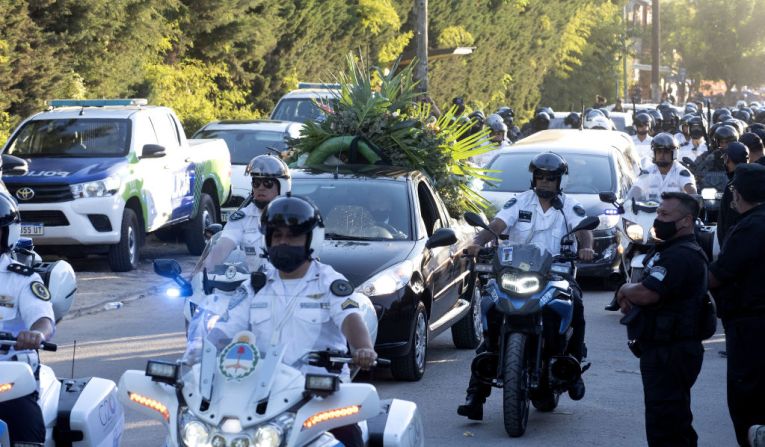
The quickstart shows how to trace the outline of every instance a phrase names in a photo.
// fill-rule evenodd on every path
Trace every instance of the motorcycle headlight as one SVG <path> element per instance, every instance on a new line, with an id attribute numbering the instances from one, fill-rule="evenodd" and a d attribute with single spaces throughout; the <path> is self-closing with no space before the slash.
<path id="1" fill-rule="evenodd" d="M 625 231 L 627 235 L 631 240 L 636 241 L 643 241 L 644 233 L 643 227 L 627 219 L 623 219 L 623 223 Z"/>
<path id="2" fill-rule="evenodd" d="M 414 270 L 413 263 L 408 260 L 392 266 L 377 274 L 356 288 L 356 291 L 364 294 L 370 297 L 389 294 L 393 293 L 407 285 L 411 279 Z"/>
<path id="3" fill-rule="evenodd" d="M 701 195 L 704 200 L 713 200 L 716 198 L 717 192 L 715 188 L 703 188 L 701 192 Z"/>
<path id="4" fill-rule="evenodd" d="M 211 444 L 208 444 L 209 432 L 206 426 L 202 423 L 198 421 L 190 421 L 183 426 L 182 431 L 182 437 L 184 444 L 188 447 L 207 447 Z"/>
<path id="5" fill-rule="evenodd" d="M 114 195 L 119 189 L 121 185 L 121 179 L 117 176 L 112 176 L 101 180 L 76 184 L 70 185 L 70 189 L 75 199 L 81 198 L 100 197 Z"/>
<path id="6" fill-rule="evenodd" d="M 256 431 L 253 437 L 253 447 L 277 447 L 282 443 L 283 432 L 281 428 L 271 424 L 270 424 L 259 427 Z"/>
<path id="7" fill-rule="evenodd" d="M 613 228 L 618 224 L 620 216 L 618 215 L 610 214 L 606 213 L 599 216 L 600 222 L 596 230 L 605 230 Z"/>
<path id="8" fill-rule="evenodd" d="M 533 275 L 520 275 L 513 273 L 506 273 L 501 276 L 501 287 L 509 292 L 517 294 L 527 294 L 534 293 L 540 290 L 541 284 L 538 277 Z"/>

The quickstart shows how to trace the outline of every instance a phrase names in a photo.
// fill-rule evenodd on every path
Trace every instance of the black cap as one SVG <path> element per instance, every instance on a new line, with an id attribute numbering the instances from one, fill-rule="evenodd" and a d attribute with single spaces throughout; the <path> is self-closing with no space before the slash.
<path id="1" fill-rule="evenodd" d="M 751 132 L 760 137 L 760 138 L 763 142 L 765 145 L 765 129 L 753 128 L 755 129 L 751 129 Z"/>
<path id="2" fill-rule="evenodd" d="M 740 137 L 739 142 L 746 145 L 750 151 L 755 151 L 762 152 L 764 147 L 761 137 L 755 133 L 749 132 L 745 133 Z"/>
<path id="3" fill-rule="evenodd" d="M 749 150 L 747 146 L 739 142 L 732 142 L 727 145 L 724 156 L 736 164 L 747 163 L 749 159 Z"/>
<path id="4" fill-rule="evenodd" d="M 733 181 L 733 185 L 735 189 L 742 197 L 746 201 L 752 203 L 758 203 L 765 202 L 765 166 L 756 163 L 751 164 L 741 164 L 736 167 Z"/>

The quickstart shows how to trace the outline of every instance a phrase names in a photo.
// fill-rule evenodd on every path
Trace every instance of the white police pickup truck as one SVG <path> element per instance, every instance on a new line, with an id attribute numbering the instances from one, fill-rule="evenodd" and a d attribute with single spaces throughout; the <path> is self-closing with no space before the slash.
<path id="1" fill-rule="evenodd" d="M 146 99 L 121 99 L 117 100 L 55 100 L 49 102 L 50 108 L 23 121 L 13 133 L 4 147 L 2 152 L 28 160 L 28 172 L 24 175 L 2 175 L 6 186 L 19 203 L 22 222 L 22 235 L 32 237 L 36 246 L 43 251 L 65 255 L 106 254 L 113 271 L 128 271 L 138 267 L 140 247 L 147 233 L 173 234 L 183 238 L 191 254 L 199 255 L 206 244 L 203 233 L 205 226 L 220 219 L 220 205 L 229 198 L 231 169 L 229 152 L 224 140 L 189 140 L 172 109 L 148 105 Z"/>

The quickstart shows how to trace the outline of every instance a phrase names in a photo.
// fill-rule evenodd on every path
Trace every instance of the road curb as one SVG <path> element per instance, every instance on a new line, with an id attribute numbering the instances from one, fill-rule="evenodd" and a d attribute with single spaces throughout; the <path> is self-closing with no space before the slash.
<path id="1" fill-rule="evenodd" d="M 124 304 L 142 299 L 149 295 L 158 294 L 160 293 L 162 286 L 152 286 L 142 292 L 128 294 L 121 296 L 116 296 L 106 300 L 97 303 L 72 310 L 63 317 L 61 321 L 68 320 L 72 320 L 86 315 L 90 315 L 107 311 L 113 309 L 106 309 L 105 305 L 109 303 L 118 301 Z"/>

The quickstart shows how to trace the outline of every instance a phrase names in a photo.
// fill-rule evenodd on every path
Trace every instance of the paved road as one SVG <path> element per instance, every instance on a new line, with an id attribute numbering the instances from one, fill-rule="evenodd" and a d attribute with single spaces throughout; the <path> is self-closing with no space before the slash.
<path id="1" fill-rule="evenodd" d="M 618 324 L 618 314 L 604 312 L 602 308 L 612 295 L 606 291 L 585 292 L 588 346 L 593 367 L 586 374 L 587 394 L 584 400 L 575 403 L 563 396 L 557 410 L 549 415 L 531 411 L 527 433 L 520 440 L 509 440 L 502 426 L 500 393 L 495 393 L 486 405 L 484 422 L 474 423 L 456 415 L 455 408 L 463 398 L 472 352 L 454 349 L 448 332 L 431 342 L 426 375 L 419 383 L 395 383 L 385 371 L 376 372 L 372 379 L 383 398 L 401 397 L 416 401 L 424 416 L 427 445 L 449 446 L 506 445 L 510 443 L 533 446 L 581 445 L 596 446 L 644 446 L 642 391 L 637 360 L 626 350 L 624 328 Z M 139 274 L 124 275 L 107 274 L 97 261 L 88 260 L 74 265 L 78 269 L 101 270 L 96 272 L 80 272 L 81 278 L 98 278 L 81 282 L 83 294 L 114 294 L 119 287 L 119 296 L 132 296 L 121 309 L 83 315 L 60 323 L 56 339 L 61 348 L 55 353 L 43 353 L 43 359 L 61 376 L 70 376 L 73 339 L 78 341 L 74 376 L 96 375 L 117 381 L 125 369 L 144 369 L 146 360 L 152 358 L 174 360 L 183 350 L 183 325 L 180 302 L 147 292 L 147 288 L 159 291 L 161 281 L 148 277 L 150 268 L 145 262 Z M 717 354 L 724 344 L 721 335 L 708 341 L 702 373 L 693 391 L 695 424 L 702 446 L 735 446 L 733 431 L 725 404 L 725 361 Z M 148 446 L 161 445 L 163 426 L 129 410 L 123 446 Z M 156 257 L 168 255 L 179 258 L 188 266 L 192 261 L 179 246 L 157 246 L 148 249 Z"/>

